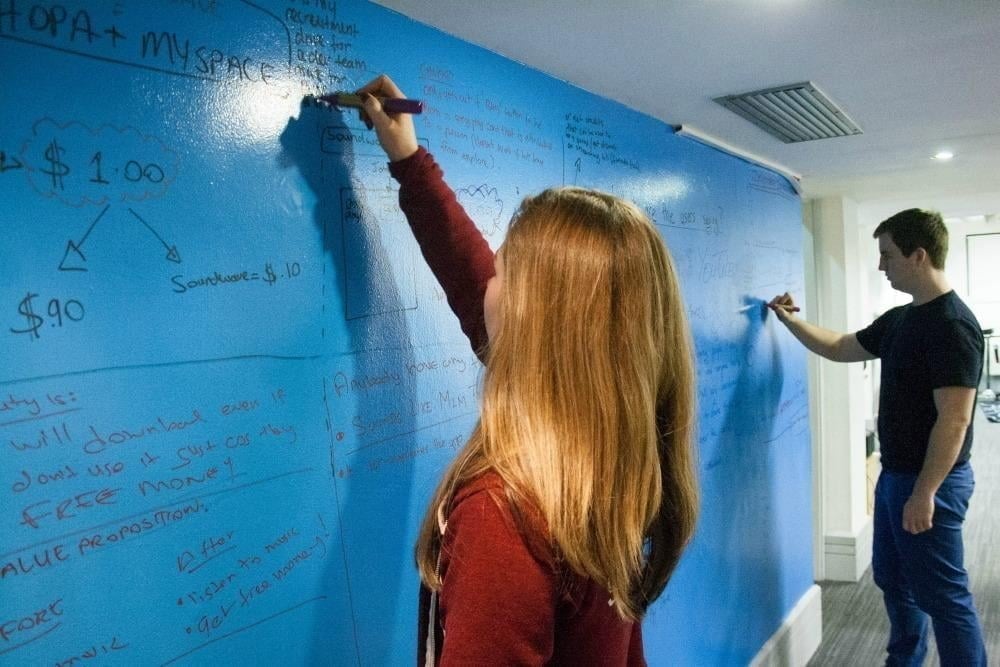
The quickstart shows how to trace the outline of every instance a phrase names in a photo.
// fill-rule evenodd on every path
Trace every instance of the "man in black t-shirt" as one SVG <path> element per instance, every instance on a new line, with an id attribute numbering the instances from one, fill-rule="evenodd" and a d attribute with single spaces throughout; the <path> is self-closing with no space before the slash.
<path id="1" fill-rule="evenodd" d="M 892 287 L 913 297 L 911 304 L 891 309 L 856 334 L 842 334 L 809 324 L 792 314 L 798 310 L 788 293 L 774 298 L 768 305 L 799 341 L 812 351 L 834 361 L 849 362 L 880 358 L 882 367 L 878 422 L 882 468 L 875 492 L 873 570 L 876 584 L 882 589 L 891 627 L 887 665 L 922 665 L 927 649 L 928 615 L 933 622 L 941 664 L 969 667 L 987 664 L 984 642 L 963 562 L 962 526 L 974 485 L 969 459 L 973 437 L 972 421 L 983 358 L 984 341 L 977 319 L 950 287 L 943 271 L 949 235 L 939 214 L 911 208 L 886 219 L 874 230 L 880 253 L 879 269 L 884 272 Z"/>

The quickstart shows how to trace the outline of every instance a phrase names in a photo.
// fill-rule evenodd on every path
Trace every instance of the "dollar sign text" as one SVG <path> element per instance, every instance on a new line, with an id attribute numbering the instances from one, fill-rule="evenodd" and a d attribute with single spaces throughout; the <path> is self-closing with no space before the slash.
<path id="1" fill-rule="evenodd" d="M 22 299 L 18 307 L 18 313 L 24 316 L 28 322 L 28 327 L 24 329 L 18 329 L 10 328 L 11 332 L 17 334 L 27 333 L 32 340 L 40 338 L 38 331 L 44 322 L 43 318 L 33 313 L 31 300 L 39 295 L 29 292 L 23 300 Z"/>
<path id="2" fill-rule="evenodd" d="M 63 191 L 64 187 L 63 179 L 70 171 L 69 167 L 61 161 L 61 155 L 65 152 L 63 148 L 59 146 L 54 138 L 50 143 L 45 152 L 45 159 L 49 161 L 50 165 L 50 169 L 41 169 L 42 173 L 49 174 L 52 179 L 52 185 L 53 189 L 58 188 Z"/>
<path id="3" fill-rule="evenodd" d="M 277 278 L 270 263 L 266 263 L 265 268 L 265 275 L 263 279 L 267 284 L 272 285 L 276 282 Z"/>

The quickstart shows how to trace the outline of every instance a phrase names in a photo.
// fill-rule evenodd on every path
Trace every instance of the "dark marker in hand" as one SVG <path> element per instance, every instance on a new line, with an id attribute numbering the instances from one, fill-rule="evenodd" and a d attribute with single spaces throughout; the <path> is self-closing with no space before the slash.
<path id="1" fill-rule="evenodd" d="M 384 112 L 391 113 L 422 114 L 423 109 L 423 100 L 396 98 L 385 98 L 379 97 Z M 316 98 L 320 101 L 335 107 L 364 108 L 364 100 L 362 96 L 350 93 L 337 92 L 331 94 L 323 95 Z"/>

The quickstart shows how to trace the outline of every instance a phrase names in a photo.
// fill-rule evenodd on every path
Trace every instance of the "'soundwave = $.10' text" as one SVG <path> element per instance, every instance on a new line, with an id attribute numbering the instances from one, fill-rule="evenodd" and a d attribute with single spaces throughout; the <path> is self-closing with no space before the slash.
<path id="1" fill-rule="evenodd" d="M 276 271 L 271 262 L 266 262 L 263 272 L 239 271 L 228 273 L 214 271 L 210 274 L 192 279 L 187 279 L 181 274 L 170 276 L 173 284 L 173 292 L 181 294 L 200 287 L 217 287 L 246 282 L 260 281 L 270 286 L 274 285 L 278 280 L 295 278 L 301 275 L 301 265 L 297 262 L 285 262 L 283 272 L 280 268 Z"/>

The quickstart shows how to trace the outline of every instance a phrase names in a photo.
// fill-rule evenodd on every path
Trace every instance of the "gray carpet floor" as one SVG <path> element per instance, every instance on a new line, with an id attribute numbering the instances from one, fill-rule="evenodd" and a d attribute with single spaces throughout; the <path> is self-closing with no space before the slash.
<path id="1" fill-rule="evenodd" d="M 977 409 L 972 461 L 976 483 L 965 525 L 966 564 L 972 584 L 972 589 L 985 634 L 988 658 L 991 663 L 1000 663 L 1000 515 L 1000 424 L 987 421 L 982 410 Z M 874 585 L 870 568 L 858 583 L 822 582 L 823 641 L 810 663 L 810 667 L 841 666 L 872 666 L 884 664 L 888 627 L 880 590 Z M 930 655 L 926 664 L 935 667 L 940 665 L 932 637 Z"/>

